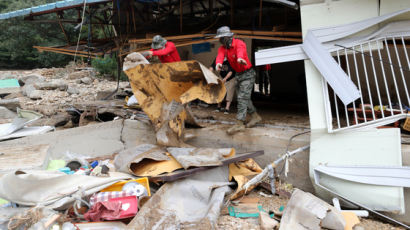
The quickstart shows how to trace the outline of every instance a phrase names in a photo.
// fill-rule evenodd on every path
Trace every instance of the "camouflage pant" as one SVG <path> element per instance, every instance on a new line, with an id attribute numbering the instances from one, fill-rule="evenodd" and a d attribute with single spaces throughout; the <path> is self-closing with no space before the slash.
<path id="1" fill-rule="evenodd" d="M 236 85 L 238 106 L 237 118 L 238 120 L 245 121 L 247 113 L 252 113 L 256 112 L 256 110 L 251 100 L 251 94 L 254 86 L 256 73 L 252 68 L 248 70 L 241 73 L 236 73 L 237 87 Z"/>

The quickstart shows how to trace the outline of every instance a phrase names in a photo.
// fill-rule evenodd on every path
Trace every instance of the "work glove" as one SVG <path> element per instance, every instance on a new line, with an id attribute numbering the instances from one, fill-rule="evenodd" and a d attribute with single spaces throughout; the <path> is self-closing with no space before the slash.
<path id="1" fill-rule="evenodd" d="M 216 63 L 216 71 L 220 71 L 222 67 L 222 64 L 218 63 L 217 65 Z"/>
<path id="2" fill-rule="evenodd" d="M 237 61 L 238 63 L 243 65 L 247 65 L 247 63 L 244 59 L 240 58 L 238 58 Z"/>
<path id="3" fill-rule="evenodd" d="M 152 52 L 150 51 L 146 51 L 141 53 L 145 58 L 150 58 L 152 56 Z"/>

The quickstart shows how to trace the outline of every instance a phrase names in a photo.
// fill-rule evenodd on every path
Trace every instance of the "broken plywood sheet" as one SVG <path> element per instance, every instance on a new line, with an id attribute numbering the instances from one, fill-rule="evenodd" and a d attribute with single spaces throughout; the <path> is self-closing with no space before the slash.
<path id="1" fill-rule="evenodd" d="M 204 166 L 219 166 L 223 164 L 222 161 L 224 159 L 235 155 L 235 150 L 232 148 L 222 148 L 218 149 L 212 148 L 167 148 L 168 152 L 186 169 L 193 166 L 197 167 Z"/>
<path id="2" fill-rule="evenodd" d="M 306 193 L 298 189 L 295 189 L 290 200 L 289 200 L 283 214 L 279 230 L 319 230 L 323 227 L 329 229 L 344 230 L 345 225 L 345 221 L 343 216 L 339 210 L 309 193 Z"/>
<path id="3" fill-rule="evenodd" d="M 257 185 L 251 186 L 246 192 L 243 188 L 244 184 L 246 184 L 249 180 L 263 171 L 262 169 L 253 159 L 249 158 L 249 159 L 239 162 L 233 163 L 229 165 L 229 180 L 231 181 L 233 180 L 237 182 L 238 186 L 235 192 L 230 196 L 229 200 L 234 200 L 241 197 L 246 193 L 248 193 L 254 189 Z"/>
<path id="4" fill-rule="evenodd" d="M 174 117 L 167 119 L 163 116 L 163 108 L 173 101 L 180 104 L 185 104 L 195 99 L 199 99 L 208 103 L 217 103 L 223 100 L 226 90 L 222 81 L 214 74 L 196 61 L 185 61 L 169 63 L 162 63 L 148 64 L 145 58 L 140 53 L 132 53 L 125 58 L 124 71 L 130 79 L 130 83 L 134 94 L 144 112 L 148 115 L 154 126 L 157 133 L 157 142 L 162 145 L 169 146 L 181 147 L 185 146 L 183 142 L 184 122 L 187 117 L 185 108 Z"/>
<path id="5" fill-rule="evenodd" d="M 48 153 L 49 145 L 34 145 L 32 146 L 21 146 L 2 148 L 0 151 L 0 173 L 4 173 L 4 172 L 12 170 L 31 169 L 46 169 L 48 162 Z"/>
<path id="6" fill-rule="evenodd" d="M 119 153 L 116 157 L 114 163 L 117 168 L 122 172 L 131 173 L 136 176 L 156 176 L 165 173 L 172 172 L 183 167 L 164 149 L 156 145 L 148 144 L 144 144 L 136 147 L 124 150 Z"/>
<path id="7" fill-rule="evenodd" d="M 150 181 L 154 181 L 155 182 L 160 181 L 164 182 L 169 181 L 174 181 L 178 179 L 184 178 L 203 171 L 211 169 L 219 166 L 205 166 L 203 167 L 196 167 L 190 168 L 186 170 L 180 170 L 170 173 L 160 175 L 156 176 L 150 177 Z M 232 157 L 226 158 L 222 161 L 223 165 L 231 164 L 233 163 L 242 161 L 247 162 L 251 161 L 254 162 L 254 160 L 249 158 L 254 158 L 260 156 L 264 154 L 264 151 L 256 151 L 254 152 L 238 154 L 237 155 Z M 232 175 L 231 171 L 230 170 L 230 175 Z"/>

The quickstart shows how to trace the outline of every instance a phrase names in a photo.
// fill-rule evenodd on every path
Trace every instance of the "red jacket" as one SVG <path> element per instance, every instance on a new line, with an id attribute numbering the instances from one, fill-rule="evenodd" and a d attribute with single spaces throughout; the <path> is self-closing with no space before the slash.
<path id="1" fill-rule="evenodd" d="M 252 66 L 251 62 L 249 61 L 246 48 L 246 44 L 241 40 L 233 38 L 232 44 L 230 48 L 228 49 L 227 50 L 225 46 L 220 46 L 218 50 L 218 54 L 216 60 L 216 64 L 222 64 L 225 56 L 226 56 L 229 62 L 229 63 L 236 73 L 240 73 L 251 68 Z M 244 59 L 247 63 L 247 65 L 245 65 L 239 64 L 237 60 L 239 58 L 240 58 Z"/>
<path id="2" fill-rule="evenodd" d="M 151 49 L 152 52 L 153 50 L 153 56 L 158 56 L 158 57 L 162 63 L 176 62 L 181 60 L 178 52 L 176 48 L 174 43 L 169 41 L 165 44 L 165 48 L 163 49 L 156 49 L 158 50 Z"/>

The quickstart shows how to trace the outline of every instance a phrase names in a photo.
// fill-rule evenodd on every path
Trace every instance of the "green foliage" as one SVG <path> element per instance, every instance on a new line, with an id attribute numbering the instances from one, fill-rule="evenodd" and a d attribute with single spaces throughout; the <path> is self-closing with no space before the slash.
<path id="1" fill-rule="evenodd" d="M 117 65 L 117 60 L 116 56 L 111 57 L 107 56 L 104 58 L 100 58 L 92 59 L 91 63 L 93 68 L 95 68 L 97 71 L 102 77 L 117 78 L 118 74 L 117 73 L 118 68 Z M 125 81 L 128 80 L 128 79 L 124 72 L 122 71 L 121 70 L 120 79 L 121 80 Z"/>
<path id="2" fill-rule="evenodd" d="M 32 46 L 50 46 L 66 44 L 65 38 L 58 24 L 54 23 L 37 23 L 23 20 L 23 18 L 13 18 L 15 19 L 1 20 L 0 23 L 0 68 L 25 68 L 48 67 L 52 66 L 57 67 L 66 65 L 69 61 L 73 59 L 72 57 L 65 55 L 46 52 L 40 53 Z M 15 0 L 13 1 L 1 1 L 0 6 L 0 11 L 3 13 L 57 1 L 55 0 L 34 0 L 30 1 L 22 0 Z M 41 19 L 56 19 L 56 14 L 49 14 L 51 15 L 41 16 Z M 69 32 L 69 33 L 73 31 L 73 25 L 63 25 Z"/>

